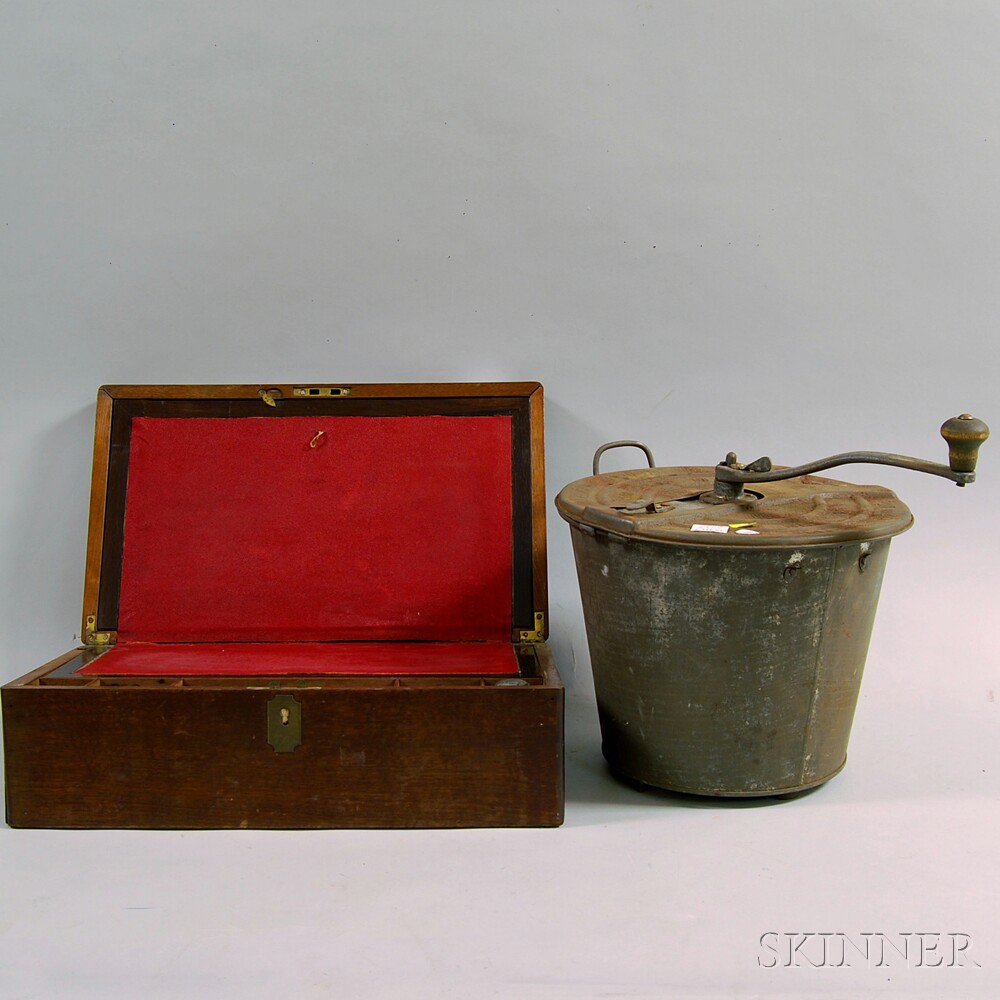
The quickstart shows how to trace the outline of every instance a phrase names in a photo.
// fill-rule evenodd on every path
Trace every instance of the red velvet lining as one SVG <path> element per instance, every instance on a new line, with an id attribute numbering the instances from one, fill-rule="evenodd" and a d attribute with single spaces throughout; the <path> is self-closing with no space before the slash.
<path id="1" fill-rule="evenodd" d="M 184 418 L 134 417 L 131 430 L 118 631 L 119 641 L 172 642 L 358 640 L 510 640 L 512 613 L 512 541 L 511 418 L 502 416 Z"/>
<path id="2" fill-rule="evenodd" d="M 79 670 L 79 674 L 114 675 L 243 675 L 336 674 L 363 675 L 516 675 L 519 669 L 513 644 L 497 642 L 410 643 L 406 642 L 374 643 L 359 642 L 337 643 L 303 643 L 167 644 L 132 643 L 118 644 Z"/>

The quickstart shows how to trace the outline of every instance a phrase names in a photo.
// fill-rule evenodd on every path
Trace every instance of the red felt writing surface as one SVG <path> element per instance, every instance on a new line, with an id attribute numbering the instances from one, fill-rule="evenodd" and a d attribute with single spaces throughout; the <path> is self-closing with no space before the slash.
<path id="1" fill-rule="evenodd" d="M 165 642 L 385 640 L 510 640 L 512 596 L 511 422 L 509 416 L 419 416 L 389 417 L 319 416 L 315 417 L 133 418 L 129 456 L 118 632 L 119 642 Z"/>
<path id="2" fill-rule="evenodd" d="M 183 644 L 119 643 L 81 669 L 79 673 L 92 675 L 239 676 L 309 674 L 388 675 L 513 675 L 518 673 L 517 659 L 512 644 L 497 642 L 384 642 L 302 643 L 207 643 Z"/>

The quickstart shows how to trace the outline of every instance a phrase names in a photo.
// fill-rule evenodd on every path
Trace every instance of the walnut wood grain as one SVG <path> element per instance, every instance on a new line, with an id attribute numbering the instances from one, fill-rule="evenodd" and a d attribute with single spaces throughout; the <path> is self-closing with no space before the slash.
<path id="1" fill-rule="evenodd" d="M 350 387 L 350 395 L 338 398 L 372 397 L 411 398 L 504 396 L 531 396 L 541 385 L 536 382 L 434 383 L 354 383 L 347 381 L 324 383 L 312 381 L 301 381 L 292 383 L 264 382 L 253 384 L 211 385 L 104 385 L 100 391 L 114 398 L 210 399 L 241 398 L 257 398 L 262 389 L 280 389 L 285 399 L 291 397 L 292 389 L 298 386 L 325 387 Z"/>
<path id="2" fill-rule="evenodd" d="M 93 457 L 83 607 L 80 636 L 85 637 L 88 615 L 96 615 L 101 578 L 101 567 L 108 481 L 109 445 L 113 405 L 113 396 L 103 388 L 98 391 L 96 410 L 94 451 Z"/>
<path id="3" fill-rule="evenodd" d="M 531 453 L 530 457 L 532 504 L 532 527 L 531 531 L 534 599 L 534 608 L 545 615 L 545 626 L 544 635 L 548 636 L 549 624 L 547 586 L 547 562 L 545 486 L 543 388 L 539 384 L 529 398 L 530 413 Z"/>
<path id="4" fill-rule="evenodd" d="M 272 687 L 105 686 L 69 689 L 16 682 L 2 690 L 8 823 L 17 827 L 96 828 L 263 828 L 553 826 L 563 818 L 563 691 L 546 647 L 537 649 L 545 683 L 535 686 L 400 686 L 333 688 Z M 293 695 L 302 706 L 302 745 L 292 753 L 276 753 L 267 742 L 267 702 L 278 693 Z"/>

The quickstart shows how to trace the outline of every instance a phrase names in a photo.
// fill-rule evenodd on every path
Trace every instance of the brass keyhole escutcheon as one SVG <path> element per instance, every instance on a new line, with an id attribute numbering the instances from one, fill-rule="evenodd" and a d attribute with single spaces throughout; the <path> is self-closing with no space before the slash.
<path id="1" fill-rule="evenodd" d="M 267 741 L 277 753 L 286 753 L 294 751 L 302 742 L 302 705 L 294 696 L 281 694 L 273 696 L 267 703 Z"/>

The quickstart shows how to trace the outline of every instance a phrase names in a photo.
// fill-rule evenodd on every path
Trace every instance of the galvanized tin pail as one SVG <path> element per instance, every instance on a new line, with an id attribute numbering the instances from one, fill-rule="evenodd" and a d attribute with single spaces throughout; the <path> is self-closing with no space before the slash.
<path id="1" fill-rule="evenodd" d="M 843 767 L 891 537 L 912 525 L 911 511 L 888 489 L 845 483 L 803 474 L 856 460 L 906 466 L 948 477 L 962 485 L 974 479 L 975 451 L 989 433 L 983 423 L 961 423 L 962 439 L 945 431 L 962 416 L 941 429 L 953 448 L 950 467 L 879 453 L 851 453 L 792 469 L 773 470 L 768 458 L 741 467 L 733 454 L 717 467 L 655 468 L 649 450 L 636 442 L 615 442 L 597 450 L 593 476 L 568 485 L 556 499 L 557 510 L 570 524 L 592 662 L 605 756 L 614 772 L 627 780 L 683 792 L 724 797 L 790 794 L 824 783 Z M 600 453 L 625 444 L 644 449 L 651 468 L 599 474 Z M 974 436 L 971 465 L 957 453 L 970 448 Z"/>

